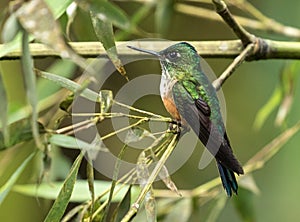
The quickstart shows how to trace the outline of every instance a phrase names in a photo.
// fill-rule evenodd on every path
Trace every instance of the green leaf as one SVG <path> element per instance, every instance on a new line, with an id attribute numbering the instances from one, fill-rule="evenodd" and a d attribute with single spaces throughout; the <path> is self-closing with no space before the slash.
<path id="1" fill-rule="evenodd" d="M 22 43 L 22 53 L 21 62 L 23 75 L 24 77 L 25 87 L 27 98 L 32 109 L 31 121 L 33 137 L 34 137 L 36 144 L 40 149 L 42 146 L 39 136 L 38 114 L 37 105 L 36 81 L 36 79 L 35 74 L 33 70 L 34 66 L 33 65 L 33 61 L 30 54 L 29 47 L 28 39 L 28 35 L 24 30 L 23 34 Z"/>
<path id="2" fill-rule="evenodd" d="M 66 10 L 73 1 L 74 0 L 44 0 L 47 4 L 51 10 L 55 19 L 57 19 L 62 15 L 64 14 Z"/>
<path id="3" fill-rule="evenodd" d="M 240 187 L 238 196 L 233 197 L 234 202 L 233 200 L 234 205 L 242 220 L 242 221 L 247 222 L 252 222 L 256 221 L 255 210 L 254 200 L 254 196 L 255 194 L 251 191 L 242 187 Z"/>
<path id="4" fill-rule="evenodd" d="M 270 114 L 279 104 L 282 98 L 282 91 L 280 87 L 278 87 L 280 86 L 276 87 L 273 93 L 265 105 L 261 108 L 260 109 L 256 115 L 253 126 L 256 130 L 260 129 Z"/>
<path id="5" fill-rule="evenodd" d="M 4 43 L 12 41 L 16 36 L 17 35 L 21 28 L 21 27 L 19 23 L 15 14 L 13 12 L 6 20 L 2 30 L 2 39 Z"/>
<path id="6" fill-rule="evenodd" d="M 287 62 L 281 73 L 280 85 L 282 90 L 282 98 L 281 103 L 279 107 L 275 121 L 275 124 L 278 126 L 282 125 L 282 124 L 286 118 L 291 108 L 293 103 L 297 80 L 299 77 L 300 66 L 300 62 L 298 61 L 293 61 L 291 62 Z"/>
<path id="7" fill-rule="evenodd" d="M 75 82 L 64 77 L 46 72 L 37 70 L 37 74 L 44 78 L 54 82 L 55 83 L 75 93 L 81 90 L 82 86 Z M 98 97 L 99 97 L 97 93 L 89 89 L 85 89 L 79 94 L 82 96 L 92 101 L 98 101 Z"/>
<path id="8" fill-rule="evenodd" d="M 260 129 L 263 124 L 267 118 L 274 109 L 279 106 L 279 107 L 275 121 L 275 124 L 278 126 L 282 125 L 282 124 L 289 112 L 291 108 L 293 101 L 296 87 L 295 86 L 296 81 L 299 77 L 300 63 L 299 61 L 295 61 L 291 62 L 287 62 L 281 72 L 281 76 L 280 83 L 275 89 L 272 95 L 269 99 L 267 103 L 260 109 L 256 116 L 254 124 L 254 129 Z"/>
<path id="9" fill-rule="evenodd" d="M 132 186 L 130 185 L 124 197 L 118 205 L 114 211 L 111 222 L 112 221 L 118 222 L 122 220 L 122 219 L 126 214 L 130 208 L 131 200 L 131 188 Z"/>
<path id="10" fill-rule="evenodd" d="M 108 202 L 104 213 L 104 220 L 105 222 L 108 215 L 110 206 L 114 195 L 114 191 L 116 186 L 119 174 L 119 171 L 123 157 L 124 157 L 125 151 L 127 147 L 127 145 L 124 145 L 120 151 L 116 160 L 115 166 L 114 169 L 112 181 L 111 188 L 109 194 Z"/>
<path id="11" fill-rule="evenodd" d="M 110 59 L 116 68 L 119 72 L 120 73 L 128 79 L 127 75 L 126 77 L 126 72 L 118 56 L 117 52 L 117 48 L 116 48 L 114 36 L 112 23 L 108 20 L 104 20 L 99 18 L 98 13 L 98 11 L 94 11 L 92 7 L 92 11 L 90 13 L 91 18 L 94 30 L 96 35 L 98 39 L 102 44 L 106 51 Z"/>
<path id="12" fill-rule="evenodd" d="M 38 186 L 38 190 L 36 184 L 31 184 L 17 185 L 13 187 L 13 191 L 29 196 L 34 197 L 56 200 L 60 191 L 61 187 L 63 186 L 63 182 L 53 182 L 49 183 L 43 182 Z M 86 180 L 77 180 L 74 187 L 72 195 L 70 201 L 73 202 L 82 202 L 86 201 L 90 199 L 90 192 Z M 107 193 L 111 186 L 111 182 L 106 181 L 94 180 L 95 194 L 97 196 L 102 196 L 103 193 Z M 114 195 L 112 201 L 114 202 L 118 202 L 122 200 L 128 189 L 128 185 L 117 184 L 115 189 L 122 189 L 118 193 Z M 132 187 L 131 191 L 132 196 L 135 197 L 139 194 L 139 187 Z M 101 202 L 108 198 L 108 193 L 101 198 Z"/>
<path id="13" fill-rule="evenodd" d="M 76 149 L 80 149 L 86 152 L 87 152 L 87 157 L 91 160 L 95 160 L 99 151 L 107 152 L 108 150 L 104 144 L 103 143 L 99 135 L 97 134 L 92 142 L 90 143 L 85 142 L 77 138 L 71 136 L 58 134 L 54 134 L 49 138 L 49 142 L 52 144 L 66 148 Z"/>
<path id="14" fill-rule="evenodd" d="M 52 10 L 53 14 L 56 19 L 60 17 L 65 11 L 72 1 L 73 0 L 45 0 L 45 1 Z M 13 51 L 21 46 L 22 33 L 20 32 L 14 36 L 16 37 L 11 41 L 5 44 L 0 47 L 0 57 L 2 57 Z M 35 38 L 32 36 L 31 36 L 29 37 L 29 41 L 31 41 Z"/>
<path id="15" fill-rule="evenodd" d="M 8 105 L 7 96 L 4 84 L 2 77 L 2 73 L 0 73 L 0 102 L 1 100 L 0 112 L 1 118 L 0 116 L 0 121 L 2 129 L 3 137 L 3 143 L 6 147 L 9 143 L 9 134 L 7 114 L 8 112 Z M 1 140 L 0 142 L 1 145 Z M 0 138 L 1 139 L 1 135 Z M 0 148 L 1 150 L 1 146 Z"/>
<path id="16" fill-rule="evenodd" d="M 73 75 L 76 68 L 75 64 L 72 62 L 68 60 L 59 60 L 53 64 L 48 68 L 47 67 L 47 72 L 51 73 L 55 73 L 59 75 L 60 76 L 67 78 L 71 78 Z M 39 101 L 48 97 L 52 95 L 58 91 L 62 87 L 58 85 L 43 78 L 39 78 L 37 82 L 37 86 L 38 98 Z"/>
<path id="17" fill-rule="evenodd" d="M 14 132 L 9 135 L 9 139 L 7 144 L 4 143 L 4 137 L 2 133 L 0 131 L 0 150 L 5 149 L 9 147 L 11 147 L 19 143 L 31 140 L 32 138 L 33 140 L 32 128 L 29 119 L 23 119 L 9 125 L 8 128 L 9 132 Z M 41 123 L 37 123 L 38 125 L 38 129 L 39 133 L 45 133 L 45 129 L 43 125 Z"/>
<path id="18" fill-rule="evenodd" d="M 84 156 L 82 152 L 81 152 L 74 162 L 71 168 L 70 172 L 68 176 L 65 180 L 61 189 L 58 196 L 49 212 L 44 221 L 46 222 L 59 221 L 62 217 L 64 213 L 71 198 L 76 180 L 79 167 L 80 167 L 83 156 Z"/>
<path id="19" fill-rule="evenodd" d="M 24 169 L 33 157 L 35 156 L 36 152 L 30 154 L 24 161 L 16 170 L 9 179 L 0 189 L 0 205 L 1 205 L 9 192 L 12 189 L 18 178 L 20 176 Z"/>
<path id="20" fill-rule="evenodd" d="M 0 58 L 3 57 L 14 50 L 15 50 L 21 47 L 21 42 L 22 36 L 21 32 L 19 32 L 12 41 L 11 41 L 0 46 Z M 28 38 L 31 40 L 33 40 L 33 37 Z"/>
<path id="21" fill-rule="evenodd" d="M 96 16 L 100 19 L 106 21 L 110 21 L 114 25 L 122 29 L 124 29 L 130 31 L 134 28 L 132 27 L 129 19 L 125 12 L 116 5 L 114 3 L 106 1 L 107 0 L 89 0 L 91 1 L 76 0 L 76 1 L 80 7 L 87 11 L 92 11 L 93 13 L 98 12 L 94 15 Z"/>
<path id="22" fill-rule="evenodd" d="M 78 149 L 87 149 L 91 147 L 93 145 L 83 141 L 71 136 L 58 134 L 55 134 L 51 136 L 49 140 L 50 143 L 55 145 L 67 148 Z"/>
<path id="23" fill-rule="evenodd" d="M 31 34 L 39 41 L 47 45 L 60 54 L 60 57 L 70 59 L 76 64 L 87 71 L 88 74 L 95 75 L 96 71 L 89 67 L 85 60 L 80 56 L 67 44 L 65 40 L 62 32 L 60 26 L 56 20 L 47 4 L 43 1 L 27 1 L 22 3 L 21 7 L 17 9 L 15 13 L 21 25 L 27 32 Z"/>

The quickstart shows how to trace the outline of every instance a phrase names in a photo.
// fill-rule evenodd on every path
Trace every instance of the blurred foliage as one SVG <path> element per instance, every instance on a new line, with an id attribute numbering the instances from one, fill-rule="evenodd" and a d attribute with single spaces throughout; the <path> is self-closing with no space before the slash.
<path id="1" fill-rule="evenodd" d="M 161 169 L 157 174 L 161 181 L 154 184 L 146 185 L 152 174 L 153 163 L 166 160 L 165 151 L 174 149 L 177 143 L 171 128 L 165 127 L 170 120 L 158 97 L 137 100 L 133 106 L 116 100 L 118 92 L 127 81 L 152 72 L 159 73 L 157 62 L 145 61 L 123 65 L 124 55 L 118 55 L 115 39 L 127 41 L 139 38 L 163 38 L 175 40 L 219 40 L 236 38 L 214 12 L 211 2 L 206 0 L 177 2 L 172 0 L 149 1 L 63 0 L 1 1 L 1 37 L 0 58 L 18 48 L 22 48 L 22 58 L 17 61 L 0 61 L 0 128 L 0 214 L 4 221 L 71 221 L 75 219 L 83 221 L 100 221 L 107 217 L 114 221 L 120 221 L 128 211 L 136 207 L 140 209 L 133 221 L 204 221 L 297 221 L 300 216 L 298 202 L 300 178 L 293 172 L 298 166 L 300 137 L 293 137 L 300 129 L 299 118 L 299 65 L 299 61 L 261 61 L 243 64 L 226 83 L 222 89 L 226 98 L 228 130 L 235 152 L 245 164 L 246 175 L 239 180 L 240 187 L 238 196 L 228 200 L 221 187 L 219 178 L 213 179 L 216 175 L 216 169 L 210 166 L 200 171 L 197 167 L 201 152 L 198 148 L 185 164 L 171 176 L 166 165 L 160 162 Z M 300 3 L 294 0 L 272 3 L 257 1 L 226 1 L 241 24 L 254 34 L 266 38 L 294 41 L 300 37 L 298 28 L 285 25 L 296 25 L 300 15 L 295 10 Z M 101 58 L 92 62 L 79 57 L 65 39 L 76 41 L 99 41 L 107 52 L 108 58 Z M 45 58 L 32 60 L 30 53 L 30 43 L 34 41 L 44 43 L 60 54 L 61 59 Z M 99 153 L 104 155 L 111 166 L 113 182 L 107 182 L 107 176 L 93 170 L 94 159 Z M 218 76 L 229 63 L 226 59 L 209 59 L 209 63 Z M 94 113 L 72 113 L 80 100 L 80 111 L 93 102 Z M 81 133 L 93 128 L 99 135 L 88 135 L 88 139 L 81 139 Z M 122 160 L 137 164 L 137 168 L 126 171 Z M 127 125 L 113 130 L 113 119 L 121 124 L 123 119 L 127 119 Z M 108 152 L 120 158 L 110 163 Z M 132 205 L 137 199 L 144 202 L 144 207 Z M 142 152 L 134 149 L 136 144 L 141 144 L 145 148 Z M 123 112 L 112 112 L 112 106 L 118 106 Z M 108 69 L 119 71 L 107 78 Z M 88 77 L 84 77 L 78 67 L 86 70 Z M 100 89 L 94 86 L 97 81 L 104 84 Z M 140 182 L 140 187 L 126 183 Z M 184 144 L 186 148 L 195 144 Z M 120 142 L 122 135 L 125 142 Z"/>

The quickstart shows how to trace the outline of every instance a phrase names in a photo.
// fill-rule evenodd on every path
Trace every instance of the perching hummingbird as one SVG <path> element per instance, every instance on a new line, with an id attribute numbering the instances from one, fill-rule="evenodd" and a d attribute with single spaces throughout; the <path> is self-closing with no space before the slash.
<path id="1" fill-rule="evenodd" d="M 128 46 L 129 48 L 154 55 L 159 58 L 162 69 L 162 74 L 160 86 L 160 92 L 164 105 L 166 109 L 176 121 L 180 122 L 184 126 L 189 125 L 193 130 L 204 145 L 216 159 L 217 165 L 223 186 L 228 196 L 232 196 L 232 191 L 237 194 L 238 186 L 234 173 L 240 174 L 244 173 L 243 168 L 234 155 L 232 150 L 230 144 L 222 118 L 219 103 L 215 89 L 203 71 L 200 64 L 201 58 L 193 46 L 185 42 L 181 42 L 173 45 L 159 52 Z"/>

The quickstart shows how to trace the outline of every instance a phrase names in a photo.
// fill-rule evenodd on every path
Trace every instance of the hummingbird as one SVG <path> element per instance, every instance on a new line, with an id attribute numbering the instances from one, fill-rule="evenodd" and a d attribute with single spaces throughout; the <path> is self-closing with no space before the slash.
<path id="1" fill-rule="evenodd" d="M 160 94 L 164 105 L 166 109 L 175 120 L 183 126 L 190 127 L 195 133 L 203 144 L 215 158 L 222 184 L 228 196 L 232 196 L 233 191 L 237 195 L 238 187 L 235 175 L 244 174 L 243 168 L 233 153 L 221 114 L 219 102 L 215 89 L 202 69 L 200 62 L 201 58 L 193 46 L 186 42 L 180 42 L 158 52 L 155 51 L 128 46 L 131 49 L 150 54 L 155 56 L 159 59 L 162 70 L 160 86 Z"/>

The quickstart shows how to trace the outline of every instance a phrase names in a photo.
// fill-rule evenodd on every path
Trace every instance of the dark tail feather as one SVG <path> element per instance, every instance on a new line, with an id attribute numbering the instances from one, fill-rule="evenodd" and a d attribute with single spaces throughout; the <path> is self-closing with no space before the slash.
<path id="1" fill-rule="evenodd" d="M 218 162 L 217 163 L 217 164 L 219 172 L 223 186 L 226 192 L 229 197 L 232 196 L 232 191 L 236 194 L 237 194 L 238 186 L 234 173 L 232 170 L 228 169 Z"/>

